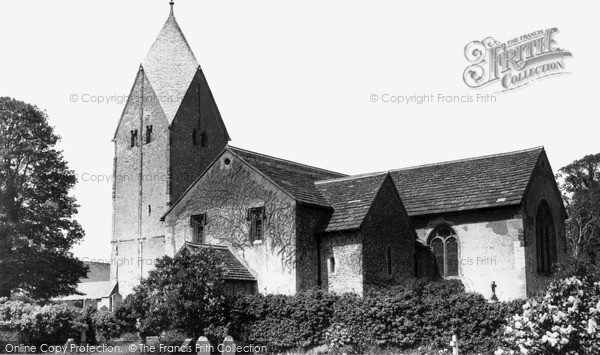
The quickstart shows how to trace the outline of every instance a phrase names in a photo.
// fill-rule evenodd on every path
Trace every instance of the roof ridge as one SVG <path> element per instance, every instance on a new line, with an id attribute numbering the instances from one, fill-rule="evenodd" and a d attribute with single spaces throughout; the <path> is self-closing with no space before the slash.
<path id="1" fill-rule="evenodd" d="M 342 176 L 348 176 L 345 174 L 341 173 L 321 168 L 301 163 L 300 163 L 285 159 L 276 157 L 269 155 L 252 151 L 246 149 L 233 146 L 228 144 L 227 147 L 236 150 L 253 154 L 263 157 L 275 160 L 282 162 L 288 163 L 302 167 L 308 168 L 320 171 L 325 173 L 329 173 L 336 174 Z"/>
<path id="2" fill-rule="evenodd" d="M 388 171 L 381 171 L 379 172 L 363 173 L 361 174 L 345 176 L 344 177 L 328 179 L 315 181 L 314 183 L 317 184 L 324 184 L 334 182 L 338 182 L 351 180 L 369 177 L 374 177 L 374 176 L 387 174 L 390 172 Z"/>
<path id="3" fill-rule="evenodd" d="M 463 162 L 472 161 L 491 158 L 511 155 L 543 149 L 544 149 L 544 145 L 530 148 L 513 151 L 486 155 L 454 160 L 451 160 L 434 163 L 425 164 L 407 167 L 394 169 L 389 170 L 389 172 L 393 172 L 400 171 L 409 170 L 426 167 L 437 166 L 456 163 Z"/>

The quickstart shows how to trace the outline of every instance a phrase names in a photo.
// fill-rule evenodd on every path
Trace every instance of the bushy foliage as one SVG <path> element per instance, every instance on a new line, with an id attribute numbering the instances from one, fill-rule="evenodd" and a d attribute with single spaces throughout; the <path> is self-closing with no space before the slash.
<path id="1" fill-rule="evenodd" d="M 267 346 L 272 351 L 281 351 L 291 349 L 307 349 L 323 343 L 325 338 L 325 331 L 329 327 L 333 314 L 333 305 L 339 298 L 338 296 L 327 294 L 317 290 L 313 290 L 292 296 L 278 295 L 264 295 L 256 294 L 232 298 L 233 304 L 231 312 L 232 316 L 230 330 L 235 339 L 250 344 Z"/>
<path id="2" fill-rule="evenodd" d="M 581 279 L 585 278 L 592 282 L 600 281 L 600 268 L 592 262 L 592 261 L 589 257 L 584 255 L 585 256 L 575 257 L 569 256 L 566 261 L 554 265 L 553 276 L 553 280 L 561 280 L 573 277 L 576 277 Z"/>
<path id="3" fill-rule="evenodd" d="M 591 281 L 585 278 L 572 277 L 566 279 L 553 281 L 544 296 L 530 301 L 524 304 L 522 313 L 513 317 L 505 328 L 504 332 L 503 343 L 494 354 L 527 354 L 531 355 L 544 354 L 600 354 L 600 329 L 598 325 L 600 321 L 600 283 Z"/>
<path id="4" fill-rule="evenodd" d="M 123 332 L 122 328 L 114 313 L 106 311 L 100 311 L 95 313 L 92 320 L 93 324 L 93 328 L 95 331 L 97 341 L 103 341 L 103 342 L 119 337 Z"/>
<path id="5" fill-rule="evenodd" d="M 128 295 L 123 302 L 115 308 L 114 312 L 114 316 L 116 321 L 121 329 L 123 333 L 133 333 L 137 332 L 136 324 L 138 313 L 134 308 L 135 301 L 134 300 L 135 294 L 131 295 Z"/>
<path id="6" fill-rule="evenodd" d="M 5 299 L 0 299 L 0 330 L 13 331 L 18 331 L 23 333 L 30 342 L 37 343 L 42 343 L 53 342 L 57 339 L 63 339 L 74 338 L 79 339 L 80 331 L 87 328 L 86 324 L 81 321 L 81 311 L 62 304 L 53 304 L 41 305 L 33 303 L 27 303 L 20 301 L 9 301 Z"/>
<path id="7" fill-rule="evenodd" d="M 134 291 L 130 299 L 129 309 L 120 310 L 118 321 L 124 321 L 129 324 L 126 318 L 140 320 L 137 326 L 142 334 L 159 334 L 164 331 L 171 330 L 180 330 L 194 336 L 206 335 L 211 336 L 223 336 L 226 329 L 220 326 L 226 324 L 226 304 L 223 289 L 224 284 L 222 263 L 213 251 L 207 248 L 194 253 L 185 252 L 179 253 L 173 258 L 166 256 L 157 260 L 156 266 Z"/>
<path id="8" fill-rule="evenodd" d="M 275 352 L 298 349 L 305 349 L 324 344 L 328 345 L 330 351 L 359 353 L 374 350 L 417 348 L 424 345 L 444 349 L 454 333 L 460 338 L 462 352 L 471 353 L 489 353 L 497 348 L 497 342 L 508 317 L 519 312 L 523 301 L 489 303 L 481 295 L 466 293 L 460 281 L 444 281 L 433 283 L 416 281 L 402 286 L 370 292 L 362 297 L 354 294 L 332 295 L 316 291 L 289 296 L 277 295 L 252 295 L 237 298 L 234 308 L 231 331 L 235 339 L 241 342 L 268 346 L 269 350 Z"/>

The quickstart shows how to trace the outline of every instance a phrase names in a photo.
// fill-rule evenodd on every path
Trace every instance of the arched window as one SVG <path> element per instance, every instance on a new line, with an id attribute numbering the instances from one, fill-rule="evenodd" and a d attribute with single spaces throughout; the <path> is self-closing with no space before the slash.
<path id="1" fill-rule="evenodd" d="M 539 273 L 547 274 L 551 273 L 552 264 L 557 261 L 556 244 L 556 234 L 554 224 L 554 222 L 550 208 L 546 201 L 542 201 L 538 206 L 536 214 L 535 226 L 536 232 L 536 244 L 537 268 Z"/>
<path id="2" fill-rule="evenodd" d="M 435 256 L 439 271 L 444 277 L 453 276 L 458 276 L 459 272 L 458 267 L 458 243 L 456 234 L 452 228 L 444 225 L 437 228 L 431 233 L 429 244 Z"/>

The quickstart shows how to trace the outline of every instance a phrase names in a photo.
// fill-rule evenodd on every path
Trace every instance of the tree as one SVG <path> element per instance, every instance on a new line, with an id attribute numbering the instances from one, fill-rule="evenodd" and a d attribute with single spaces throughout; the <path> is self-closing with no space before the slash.
<path id="1" fill-rule="evenodd" d="M 179 330 L 189 335 L 197 336 L 206 335 L 219 331 L 218 327 L 226 325 L 226 303 L 224 292 L 223 265 L 214 249 L 206 248 L 193 253 L 183 250 L 172 258 L 167 256 L 157 260 L 155 269 L 150 272 L 147 278 L 142 280 L 141 284 L 135 287 L 134 292 L 126 301 L 133 310 L 133 314 L 140 320 L 139 329 L 141 333 L 154 334 L 169 330 Z"/>
<path id="2" fill-rule="evenodd" d="M 600 247 L 600 153 L 592 155 L 588 155 L 560 169 L 557 175 L 563 192 L 563 196 L 569 217 L 566 224 L 567 239 L 572 255 L 577 258 L 588 257 L 595 261 Z"/>
<path id="3" fill-rule="evenodd" d="M 74 198 L 67 193 L 77 181 L 73 171 L 69 170 L 61 152 L 54 148 L 59 139 L 49 124 L 47 115 L 35 106 L 3 96 L 0 100 L 0 276 L 0 297 L 9 296 L 12 292 L 19 291 L 37 298 L 46 298 L 73 293 L 79 280 L 87 275 L 87 268 L 82 262 L 74 257 L 70 249 L 83 238 L 84 233 L 78 222 L 73 219 L 78 207 Z"/>

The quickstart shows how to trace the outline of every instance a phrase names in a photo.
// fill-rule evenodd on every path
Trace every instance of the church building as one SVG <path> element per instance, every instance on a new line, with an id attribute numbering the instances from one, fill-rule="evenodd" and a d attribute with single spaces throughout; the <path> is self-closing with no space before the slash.
<path id="1" fill-rule="evenodd" d="M 339 293 L 350 292 L 361 294 L 369 290 L 401 283 L 415 277 L 439 277 L 460 279 L 468 290 L 492 297 L 492 283 L 498 298 L 504 300 L 525 297 L 538 291 L 547 283 L 553 262 L 565 259 L 566 249 L 564 221 L 566 214 L 546 153 L 542 147 L 470 159 L 351 176 L 250 151 L 230 145 L 230 138 L 205 76 L 174 16 L 171 2 L 171 11 L 162 29 L 139 68 L 114 136 L 114 168 L 111 281 L 117 282 L 121 295 L 126 296 L 154 266 L 155 258 L 207 247 L 222 259 L 229 293 L 250 292 L 292 294 L 313 288 Z"/>

